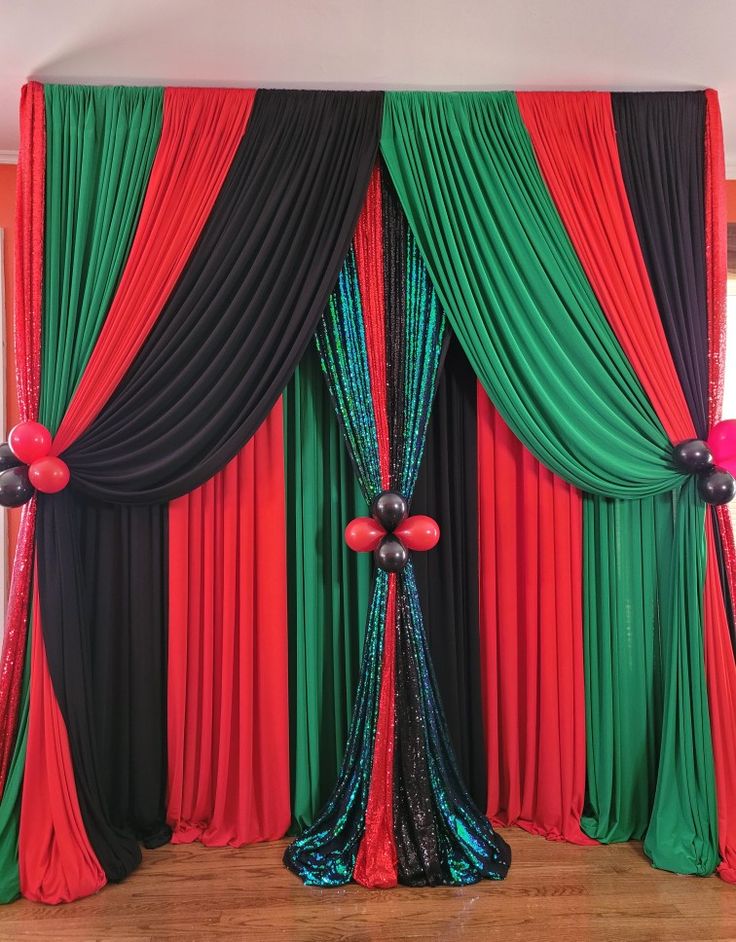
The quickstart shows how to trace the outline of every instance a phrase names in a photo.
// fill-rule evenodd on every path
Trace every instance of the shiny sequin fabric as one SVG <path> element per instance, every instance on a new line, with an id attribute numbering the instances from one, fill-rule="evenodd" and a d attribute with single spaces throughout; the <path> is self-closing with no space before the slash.
<path id="1" fill-rule="evenodd" d="M 456 766 L 429 656 L 412 563 L 395 576 L 377 569 L 368 619 L 360 679 L 346 751 L 334 791 L 313 825 L 287 848 L 284 863 L 309 885 L 334 886 L 354 881 L 373 887 L 469 884 L 483 878 L 503 879 L 510 864 L 510 850 L 469 796 Z M 379 168 L 374 174 L 354 242 L 318 330 L 317 343 L 324 372 L 367 505 L 382 489 L 391 488 L 410 502 L 421 461 L 446 332 L 444 316 L 424 264 L 389 181 Z"/>

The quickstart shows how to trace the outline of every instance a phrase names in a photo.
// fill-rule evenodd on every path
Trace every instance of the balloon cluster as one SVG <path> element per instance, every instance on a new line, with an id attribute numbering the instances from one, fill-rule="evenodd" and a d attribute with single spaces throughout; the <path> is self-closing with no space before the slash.
<path id="1" fill-rule="evenodd" d="M 684 473 L 697 475 L 697 485 L 700 496 L 707 503 L 714 505 L 726 504 L 736 496 L 736 418 L 718 422 L 712 429 L 707 441 L 696 439 L 684 441 L 674 447 L 673 462 L 676 468 Z"/>
<path id="2" fill-rule="evenodd" d="M 8 442 L 0 444 L 0 506 L 11 508 L 18 507 L 30 500 L 36 490 L 46 493 L 55 493 L 61 490 L 68 484 L 70 475 L 66 463 L 58 457 L 49 455 L 52 442 L 50 433 L 42 424 L 27 420 L 13 427 L 8 436 Z"/>
<path id="3" fill-rule="evenodd" d="M 357 517 L 348 524 L 345 531 L 345 539 L 348 546 L 356 552 L 373 552 L 375 561 L 378 567 L 390 573 L 401 571 L 408 563 L 410 550 L 426 551 L 433 548 L 439 540 L 440 532 L 437 523 L 430 517 L 423 515 L 407 516 L 408 508 L 405 499 L 397 493 L 385 491 L 376 496 L 371 505 L 371 517 Z"/>

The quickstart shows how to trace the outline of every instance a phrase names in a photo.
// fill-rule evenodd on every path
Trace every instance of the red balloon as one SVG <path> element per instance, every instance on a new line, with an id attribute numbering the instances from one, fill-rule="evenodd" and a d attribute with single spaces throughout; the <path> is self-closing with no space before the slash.
<path id="1" fill-rule="evenodd" d="M 407 518 L 394 530 L 394 535 L 400 538 L 407 547 L 412 550 L 426 551 L 432 549 L 437 543 L 440 537 L 439 527 L 435 520 L 425 515 L 415 515 Z"/>
<path id="2" fill-rule="evenodd" d="M 52 442 L 51 434 L 44 426 L 37 422 L 27 421 L 15 425 L 10 431 L 8 438 L 8 445 L 15 456 L 24 463 L 29 465 L 35 460 L 48 455 Z"/>
<path id="3" fill-rule="evenodd" d="M 45 456 L 33 461 L 28 470 L 28 476 L 30 481 L 37 490 L 47 494 L 57 493 L 66 487 L 70 478 L 70 474 L 67 464 L 61 459 L 54 456 Z"/>
<path id="4" fill-rule="evenodd" d="M 358 517 L 349 522 L 345 530 L 345 541 L 350 548 L 357 552 L 367 552 L 375 550 L 386 533 L 385 529 L 371 517 Z"/>
<path id="5" fill-rule="evenodd" d="M 728 463 L 736 462 L 736 419 L 728 419 L 719 422 L 714 425 L 708 438 L 708 443 L 716 466 L 726 467 Z"/>

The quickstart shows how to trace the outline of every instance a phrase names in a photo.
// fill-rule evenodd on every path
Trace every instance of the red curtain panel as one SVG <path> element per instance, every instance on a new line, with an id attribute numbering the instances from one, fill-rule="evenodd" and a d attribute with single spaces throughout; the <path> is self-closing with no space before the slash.
<path id="1" fill-rule="evenodd" d="M 736 883 L 736 718 L 736 670 L 715 551 L 713 520 L 709 514 L 707 522 L 708 551 L 705 590 L 705 655 L 717 790 L 719 851 L 722 858 L 717 873 L 727 882 Z M 721 117 L 717 92 L 706 90 L 705 162 L 705 200 L 707 299 L 708 310 L 709 376 L 708 418 L 710 427 L 721 418 L 725 367 L 726 293 L 727 264 L 726 257 L 725 168 Z M 736 601 L 736 553 L 733 529 L 728 506 L 717 507 L 715 521 L 719 527 L 732 601 Z"/>
<path id="2" fill-rule="evenodd" d="M 19 831 L 19 876 L 21 891 L 26 898 L 50 904 L 65 902 L 96 892 L 106 883 L 106 878 L 89 841 L 80 810 L 66 727 L 55 695 L 47 663 L 41 623 L 36 578 L 33 607 L 30 696 L 27 746 Z"/>
<path id="3" fill-rule="evenodd" d="M 37 420 L 39 406 L 41 306 L 43 286 L 44 205 L 45 193 L 45 114 L 43 86 L 38 83 L 29 83 L 22 89 L 20 106 L 21 146 L 19 154 L 17 185 L 14 337 L 16 364 L 16 383 L 20 420 Z M 0 690 L 0 788 L 2 794 L 15 739 L 20 708 L 24 653 L 26 646 L 36 508 L 36 500 L 23 507 L 16 546 L 3 640 Z"/>
<path id="4" fill-rule="evenodd" d="M 285 515 L 282 410 L 280 400 L 251 440 L 226 468 L 197 490 L 171 503 L 169 518 L 169 643 L 168 688 L 169 819 L 175 844 L 199 840 L 208 845 L 237 845 L 282 837 L 290 823 Z"/>
<path id="5" fill-rule="evenodd" d="M 541 465 L 515 437 L 478 384 L 477 411 L 480 627 L 483 701 L 488 761 L 488 815 L 495 825 L 516 825 L 549 839 L 594 844 L 580 829 L 585 789 L 585 711 L 582 608 L 582 494 Z"/>

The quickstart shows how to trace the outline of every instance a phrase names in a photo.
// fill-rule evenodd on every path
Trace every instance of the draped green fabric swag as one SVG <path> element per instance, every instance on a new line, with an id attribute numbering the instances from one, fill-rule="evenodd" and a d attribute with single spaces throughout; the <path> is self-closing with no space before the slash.
<path id="1" fill-rule="evenodd" d="M 58 426 L 85 367 L 107 313 L 131 245 L 161 131 L 164 89 L 47 85 L 45 91 L 47 132 L 46 183 L 46 220 L 44 256 L 44 304 L 42 346 L 42 380 L 39 421 L 54 432 Z"/>
<path id="2" fill-rule="evenodd" d="M 39 422 L 53 431 L 57 428 L 94 347 L 124 265 L 134 233 L 159 138 L 162 120 L 163 93 L 161 88 L 135 88 L 46 86 L 46 191 L 43 298 Z M 8 778 L 0 805 L 0 902 L 8 902 L 18 895 L 17 836 L 26 745 L 29 695 L 27 655 L 18 733 Z"/>
<path id="3" fill-rule="evenodd" d="M 681 872 L 708 874 L 717 864 L 713 759 L 703 673 L 701 606 L 705 550 L 702 534 L 703 508 L 693 488 L 670 465 L 671 446 L 586 277 L 540 173 L 513 93 L 390 93 L 386 96 L 381 149 L 451 324 L 480 379 L 506 422 L 538 459 L 568 481 L 601 498 L 636 499 L 672 492 L 672 510 L 653 528 L 670 542 L 659 551 L 652 528 L 626 527 L 622 517 L 614 527 L 597 531 L 602 542 L 587 533 L 584 577 L 587 593 L 593 585 L 597 595 L 587 600 L 588 636 L 622 632 L 626 618 L 608 619 L 617 592 L 622 592 L 619 568 L 650 560 L 638 604 L 644 615 L 655 605 L 661 630 L 662 708 L 659 716 L 656 670 L 639 694 L 646 713 L 636 727 L 657 742 L 648 722 L 660 727 L 661 744 L 631 776 L 644 775 L 651 809 L 644 845 L 656 866 Z M 598 689 L 589 684 L 589 714 L 616 692 L 608 680 Z M 622 693 L 626 696 L 645 672 L 633 671 Z M 657 658 L 654 642 L 647 640 L 643 657 Z M 617 791 L 610 801 L 630 802 L 631 798 Z M 615 745 L 604 740 L 599 759 Z"/>

